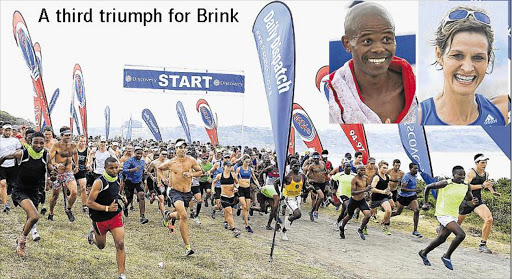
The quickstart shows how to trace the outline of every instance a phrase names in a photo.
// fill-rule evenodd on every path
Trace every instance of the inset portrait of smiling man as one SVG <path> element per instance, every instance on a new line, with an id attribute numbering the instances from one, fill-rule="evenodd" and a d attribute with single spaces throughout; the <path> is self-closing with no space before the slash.
<path id="1" fill-rule="evenodd" d="M 397 45 L 395 34 L 395 25 L 392 17 L 386 8 L 378 3 L 364 2 L 351 8 L 345 18 L 344 25 L 345 33 L 341 39 L 345 51 L 351 54 L 352 58 L 329 76 L 329 107 L 331 123 L 417 123 L 417 102 L 415 98 L 415 76 L 411 65 L 404 59 L 395 56 Z"/>

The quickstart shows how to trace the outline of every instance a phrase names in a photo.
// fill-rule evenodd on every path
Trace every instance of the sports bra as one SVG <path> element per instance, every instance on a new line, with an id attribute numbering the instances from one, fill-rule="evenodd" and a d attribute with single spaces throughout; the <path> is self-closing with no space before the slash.
<path id="1" fill-rule="evenodd" d="M 229 177 L 225 178 L 224 175 L 224 173 L 221 173 L 220 184 L 223 185 L 230 185 L 234 184 L 234 179 L 232 174 L 230 171 Z"/>

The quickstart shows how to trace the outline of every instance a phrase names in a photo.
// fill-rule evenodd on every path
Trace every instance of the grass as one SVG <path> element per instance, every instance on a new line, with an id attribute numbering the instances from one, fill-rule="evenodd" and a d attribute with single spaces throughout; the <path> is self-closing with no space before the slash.
<path id="1" fill-rule="evenodd" d="M 261 226 L 252 228 L 257 232 L 251 235 L 243 233 L 241 237 L 235 239 L 230 231 L 224 230 L 220 213 L 216 220 L 206 217 L 212 207 L 202 209 L 202 224 L 199 228 L 193 221 L 189 220 L 189 231 L 192 246 L 196 254 L 188 258 L 184 256 L 184 246 L 179 232 L 171 236 L 161 224 L 156 204 L 150 205 L 146 214 L 150 222 L 142 226 L 138 221 L 138 211 L 132 211 L 125 224 L 126 274 L 129 278 L 200 278 L 301 278 L 309 277 L 332 278 L 328 271 L 311 265 L 298 253 L 281 249 L 275 249 L 274 262 L 269 264 L 269 254 L 272 234 Z M 39 219 L 38 226 L 42 239 L 38 242 L 27 241 L 27 256 L 22 259 L 15 254 L 15 240 L 19 235 L 25 219 L 25 212 L 20 208 L 12 209 L 10 214 L 0 213 L 0 254 L 3 258 L 0 262 L 0 278 L 117 278 L 117 270 L 115 255 L 115 248 L 111 235 L 107 236 L 106 248 L 102 250 L 88 244 L 86 238 L 90 225 L 89 217 L 77 211 L 82 208 L 79 200 L 75 205 L 76 222 L 70 223 L 64 213 L 61 198 L 56 208 L 54 222 L 46 220 L 45 215 Z M 267 217 L 255 215 L 254 219 L 259 219 L 263 225 Z M 157 266 L 160 262 L 164 263 L 163 269 Z M 236 218 L 237 225 L 241 225 L 240 219 Z"/>

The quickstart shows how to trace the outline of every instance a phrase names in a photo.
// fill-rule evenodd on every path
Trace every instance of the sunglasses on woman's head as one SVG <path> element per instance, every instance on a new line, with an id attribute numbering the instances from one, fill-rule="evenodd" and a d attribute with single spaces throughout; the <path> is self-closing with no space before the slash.
<path id="1" fill-rule="evenodd" d="M 490 20 L 489 16 L 482 12 L 476 11 L 471 11 L 463 9 L 459 9 L 449 13 L 447 17 L 446 16 L 445 21 L 444 25 L 445 25 L 449 22 L 451 22 L 465 19 L 469 17 L 469 15 L 472 15 L 475 20 L 481 23 L 486 25 L 490 25 Z"/>

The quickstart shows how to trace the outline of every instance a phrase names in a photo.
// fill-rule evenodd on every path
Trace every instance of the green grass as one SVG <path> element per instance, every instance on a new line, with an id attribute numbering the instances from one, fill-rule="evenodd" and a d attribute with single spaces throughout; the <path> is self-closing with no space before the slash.
<path id="1" fill-rule="evenodd" d="M 294 278 L 299 277 L 334 278 L 327 271 L 311 265 L 296 252 L 283 249 L 275 249 L 274 262 L 269 264 L 269 256 L 272 233 L 263 229 L 262 225 L 267 220 L 267 216 L 254 216 L 261 224 L 253 229 L 257 232 L 252 235 L 245 233 L 239 238 L 235 239 L 230 231 L 223 229 L 222 218 L 219 213 L 216 221 L 207 216 L 211 208 L 203 208 L 201 227 L 189 220 L 189 231 L 192 247 L 197 253 L 189 258 L 184 256 L 184 246 L 179 232 L 172 235 L 161 225 L 156 204 L 150 205 L 146 214 L 150 222 L 142 226 L 138 221 L 138 211 L 131 211 L 125 226 L 126 273 L 129 278 L 211 278 Z M 0 278 L 116 278 L 117 274 L 114 242 L 108 233 L 106 247 L 102 250 L 88 244 L 86 238 L 90 225 L 89 217 L 76 211 L 82 206 L 78 201 L 75 205 L 76 222 L 72 223 L 68 221 L 60 203 L 56 206 L 54 223 L 45 219 L 46 215 L 39 220 L 38 226 L 42 239 L 38 242 L 33 242 L 30 234 L 27 246 L 27 256 L 21 260 L 15 252 L 15 242 L 20 233 L 25 217 L 24 211 L 20 208 L 13 209 L 10 214 L 0 213 L 0 254 L 3 258 L 0 262 Z M 236 220 L 238 226 L 242 226 L 239 216 Z M 165 263 L 163 268 L 157 267 L 160 262 Z"/>

